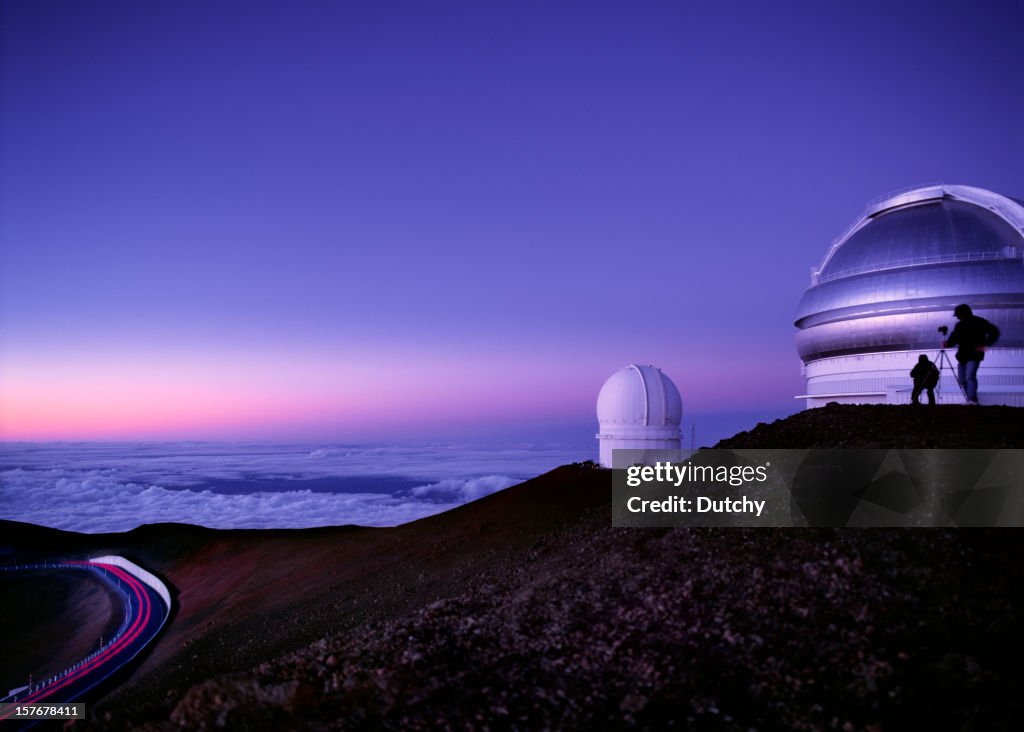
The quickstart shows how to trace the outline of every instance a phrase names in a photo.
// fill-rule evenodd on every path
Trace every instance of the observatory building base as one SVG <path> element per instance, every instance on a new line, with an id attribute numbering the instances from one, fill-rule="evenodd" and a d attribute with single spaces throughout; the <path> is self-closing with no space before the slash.
<path id="1" fill-rule="evenodd" d="M 855 404 L 910 404 L 914 381 L 908 376 L 922 352 L 943 369 L 941 379 L 935 391 L 938 404 L 964 404 L 965 400 L 954 375 L 957 365 L 954 348 L 946 352 L 954 372 L 945 363 L 939 364 L 938 351 L 898 351 L 831 357 L 806 363 L 807 392 L 796 398 L 805 399 L 806 408 L 820 407 L 832 402 Z M 1024 349 L 993 349 L 987 353 L 978 373 L 979 400 L 982 404 L 1024 407 Z M 921 402 L 927 402 L 927 393 L 922 393 Z"/>

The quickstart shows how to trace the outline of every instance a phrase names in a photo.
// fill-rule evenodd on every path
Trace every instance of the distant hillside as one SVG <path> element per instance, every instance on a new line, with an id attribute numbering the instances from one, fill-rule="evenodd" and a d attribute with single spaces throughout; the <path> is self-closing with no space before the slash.
<path id="1" fill-rule="evenodd" d="M 0 520 L 0 535 L 20 562 L 55 555 L 72 558 L 109 553 L 121 554 L 139 562 L 168 582 L 176 603 L 171 623 L 126 687 L 149 701 L 157 690 L 184 688 L 213 674 L 246 667 L 335 631 L 402 614 L 423 603 L 461 591 L 468 579 L 497 560 L 528 548 L 549 532 L 578 519 L 583 511 L 609 503 L 609 474 L 599 470 L 565 467 L 459 508 L 396 528 L 332 527 L 303 530 L 215 530 L 180 524 L 147 525 L 123 534 L 80 534 Z"/>
<path id="2" fill-rule="evenodd" d="M 1024 678 L 1020 673 L 1023 564 L 1017 562 L 1024 540 L 1019 530 L 871 530 L 615 529 L 610 526 L 610 471 L 570 465 L 449 512 L 391 529 L 338 528 L 303 531 L 218 531 L 166 525 L 98 538 L 9 525 L 21 540 L 113 547 L 153 568 L 173 584 L 180 608 L 158 646 L 128 682 L 97 705 L 105 728 L 167 730 L 202 727 L 393 729 L 496 726 L 509 729 L 679 726 L 720 729 L 1015 728 L 1024 706 Z M 842 407 L 801 413 L 719 443 L 731 447 L 893 446 L 1024 447 L 1019 410 L 984 407 Z"/>

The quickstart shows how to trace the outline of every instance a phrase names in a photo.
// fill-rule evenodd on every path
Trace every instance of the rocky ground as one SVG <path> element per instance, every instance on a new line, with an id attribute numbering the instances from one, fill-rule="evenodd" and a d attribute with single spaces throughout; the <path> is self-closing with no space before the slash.
<path id="1" fill-rule="evenodd" d="M 178 589 L 183 620 L 129 682 L 97 705 L 94 725 L 106 729 L 552 729 L 681 727 L 699 729 L 1017 729 L 1024 710 L 1022 564 L 1018 559 L 1024 540 L 1020 530 L 617 529 L 610 526 L 610 477 L 606 471 L 572 466 L 450 512 L 391 530 L 369 530 L 350 539 L 328 532 L 318 539 L 280 538 L 278 565 L 296 567 L 299 556 L 284 549 L 296 540 L 309 542 L 300 556 L 344 556 L 363 567 L 329 583 L 328 596 L 310 589 L 290 604 L 270 603 L 264 593 L 280 569 L 258 537 L 208 537 L 172 560 L 152 555 Z M 983 407 L 836 407 L 796 415 L 725 441 L 731 447 L 916 447 L 1024 447 L 1021 411 Z M 207 574 L 233 577 L 233 591 L 215 603 L 192 587 L 199 564 Z"/>
<path id="2" fill-rule="evenodd" d="M 721 441 L 715 446 L 736 449 L 765 448 L 979 448 L 1024 447 L 1024 409 L 1000 406 L 936 405 L 901 406 L 881 405 L 842 405 L 833 403 L 823 408 L 803 411 L 770 424 L 760 423 L 752 429 Z"/>
<path id="3" fill-rule="evenodd" d="M 481 574 L 458 595 L 431 603 L 406 616 L 325 639 L 244 672 L 208 680 L 190 688 L 165 719 L 147 729 L 216 728 L 398 729 L 469 728 L 518 729 L 615 728 L 802 729 L 1015 728 L 1022 711 L 1020 603 L 1011 596 L 1024 577 L 1004 561 L 1014 542 L 941 531 L 881 531 L 633 530 L 609 528 L 606 515 L 595 515 L 524 554 L 522 561 Z"/>

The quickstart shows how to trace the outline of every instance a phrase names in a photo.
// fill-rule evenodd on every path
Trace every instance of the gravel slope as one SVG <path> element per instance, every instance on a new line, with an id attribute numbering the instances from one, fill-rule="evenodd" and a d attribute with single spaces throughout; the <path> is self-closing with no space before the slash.
<path id="1" fill-rule="evenodd" d="M 565 468 L 443 515 L 400 527 L 347 537 L 339 533 L 281 535 L 212 533 L 200 550 L 181 551 L 165 568 L 182 599 L 182 616 L 208 620 L 183 624 L 130 682 L 98 705 L 98 727 L 110 729 L 581 729 L 596 728 L 795 729 L 1018 728 L 1024 697 L 1022 610 L 1022 533 L 1018 530 L 867 530 L 615 529 L 610 526 L 609 473 L 578 466 Z M 799 414 L 722 442 L 732 447 L 884 446 L 1023 447 L 1021 410 L 981 407 L 836 407 Z M 199 570 L 235 578 L 217 601 L 195 594 Z M 344 560 L 317 595 L 304 559 L 312 552 L 316 561 Z M 292 570 L 304 590 L 288 604 L 266 596 Z M 174 532 L 161 539 L 174 547 Z"/>

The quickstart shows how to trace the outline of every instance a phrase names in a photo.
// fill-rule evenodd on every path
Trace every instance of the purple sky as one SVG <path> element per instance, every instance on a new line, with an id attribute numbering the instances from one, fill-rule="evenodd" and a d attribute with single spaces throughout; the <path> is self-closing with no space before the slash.
<path id="1" fill-rule="evenodd" d="M 183 438 L 366 439 L 500 433 L 593 435 L 596 392 L 614 370 L 632 361 L 659 364 L 681 389 L 687 424 L 705 414 L 743 411 L 776 416 L 795 410 L 802 383 L 792 339 L 794 307 L 829 244 L 872 198 L 898 188 L 936 180 L 1024 196 L 1024 2 L 701 3 L 33 2 L 3 4 L 2 153 L 0 231 L 0 439 Z"/>

